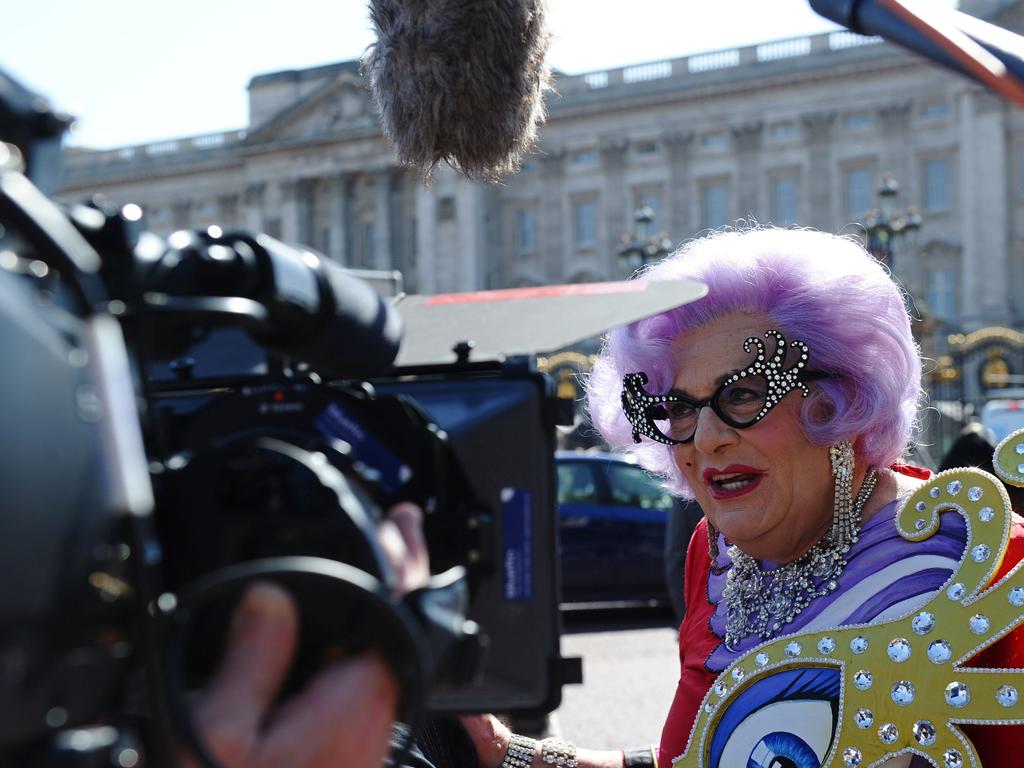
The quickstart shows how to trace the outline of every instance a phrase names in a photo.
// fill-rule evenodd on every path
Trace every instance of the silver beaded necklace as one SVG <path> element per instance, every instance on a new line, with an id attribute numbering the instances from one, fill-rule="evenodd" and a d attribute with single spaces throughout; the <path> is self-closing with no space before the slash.
<path id="1" fill-rule="evenodd" d="M 847 555 L 860 536 L 861 514 L 877 483 L 877 472 L 872 468 L 866 475 L 856 499 L 852 498 L 853 450 L 848 441 L 830 447 L 830 457 L 835 484 L 833 523 L 830 533 L 800 558 L 774 570 L 764 570 L 757 560 L 733 545 L 727 550 L 732 563 L 723 593 L 727 608 L 725 642 L 727 647 L 734 648 L 745 638 L 755 636 L 763 640 L 773 636 L 784 626 L 794 620 L 812 601 L 837 589 L 839 579 L 847 566 Z"/>

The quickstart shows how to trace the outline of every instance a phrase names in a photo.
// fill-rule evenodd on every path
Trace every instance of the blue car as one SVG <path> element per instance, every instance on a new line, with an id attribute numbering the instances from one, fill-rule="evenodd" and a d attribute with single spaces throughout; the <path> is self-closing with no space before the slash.
<path id="1" fill-rule="evenodd" d="M 563 603 L 641 603 L 651 605 L 668 605 L 669 599 L 666 588 L 663 562 L 666 522 L 676 501 L 634 461 L 616 454 L 561 452 L 556 453 L 558 489 L 558 507 Z"/>

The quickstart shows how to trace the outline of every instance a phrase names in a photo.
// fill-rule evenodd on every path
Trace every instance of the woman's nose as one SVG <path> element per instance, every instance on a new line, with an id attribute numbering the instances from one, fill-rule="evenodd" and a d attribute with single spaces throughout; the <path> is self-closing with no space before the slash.
<path id="1" fill-rule="evenodd" d="M 697 419 L 693 442 L 695 449 L 706 455 L 713 455 L 723 448 L 733 444 L 738 440 L 737 430 L 727 424 L 708 406 L 703 406 L 697 413 Z"/>

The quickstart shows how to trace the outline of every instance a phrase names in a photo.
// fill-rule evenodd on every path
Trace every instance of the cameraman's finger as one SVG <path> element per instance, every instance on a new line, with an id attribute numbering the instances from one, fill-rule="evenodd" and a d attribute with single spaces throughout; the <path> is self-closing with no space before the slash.
<path id="1" fill-rule="evenodd" d="M 430 574 L 428 549 L 422 529 L 422 512 L 418 506 L 407 501 L 391 507 L 386 518 L 395 526 L 403 544 L 404 554 L 400 564 L 394 564 L 400 575 L 400 591 L 407 592 L 424 586 L 429 582 Z"/>
<path id="2" fill-rule="evenodd" d="M 231 764 L 226 755 L 234 757 L 257 738 L 261 724 L 289 668 L 297 641 L 298 617 L 295 603 L 285 590 L 273 584 L 262 582 L 251 585 L 234 614 L 222 662 L 212 682 L 194 711 L 199 729 L 211 750 L 227 764 Z"/>
<path id="3" fill-rule="evenodd" d="M 321 672 L 303 692 L 285 704 L 275 715 L 265 742 L 265 755 L 268 765 L 316 766 L 333 765 L 370 766 L 381 765 L 388 751 L 399 694 L 397 684 L 385 665 L 375 653 L 368 653 L 358 657 L 339 662 Z"/>

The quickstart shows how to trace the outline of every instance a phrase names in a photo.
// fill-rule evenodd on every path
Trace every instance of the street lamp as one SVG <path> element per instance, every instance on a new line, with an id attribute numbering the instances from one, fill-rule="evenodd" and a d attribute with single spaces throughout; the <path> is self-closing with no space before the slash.
<path id="1" fill-rule="evenodd" d="M 645 265 L 670 253 L 674 245 L 664 231 L 654 235 L 649 234 L 650 225 L 654 218 L 653 210 L 648 206 L 642 206 L 634 211 L 634 225 L 632 233 L 623 233 L 618 250 L 618 256 L 626 272 L 631 275 L 635 273 Z"/>
<path id="2" fill-rule="evenodd" d="M 908 206 L 905 210 L 897 209 L 896 204 L 899 192 L 899 185 L 892 173 L 885 173 L 877 193 L 879 202 L 877 207 L 865 215 L 864 222 L 867 238 L 866 247 L 876 259 L 887 266 L 891 272 L 893 268 L 895 246 L 906 236 L 919 230 L 922 224 L 922 218 L 915 208 Z"/>

